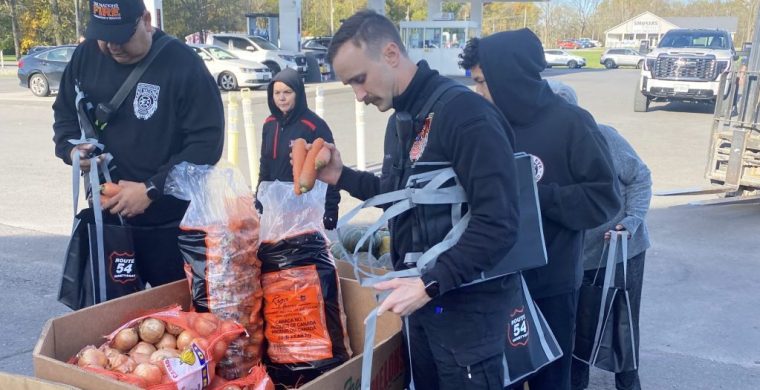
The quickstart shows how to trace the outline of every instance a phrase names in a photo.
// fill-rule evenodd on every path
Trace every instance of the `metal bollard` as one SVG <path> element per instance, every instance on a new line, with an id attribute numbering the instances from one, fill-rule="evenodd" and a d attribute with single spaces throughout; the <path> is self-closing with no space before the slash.
<path id="1" fill-rule="evenodd" d="M 323 88 L 318 86 L 317 88 L 316 86 L 315 97 L 315 112 L 320 118 L 324 119 L 324 93 Z"/>
<path id="2" fill-rule="evenodd" d="M 239 128 L 238 124 L 239 110 L 238 97 L 236 92 L 230 91 L 227 96 L 228 98 L 228 109 L 227 132 L 227 138 L 228 142 L 227 147 L 227 161 L 236 166 L 237 166 L 239 162 Z"/>
<path id="3" fill-rule="evenodd" d="M 257 188 L 259 172 L 259 162 L 258 151 L 256 147 L 256 129 L 253 117 L 252 96 L 251 89 L 245 88 L 241 90 L 241 99 L 243 115 L 243 121 L 245 132 L 247 155 L 249 170 L 251 187 L 255 192 Z"/>
<path id="4" fill-rule="evenodd" d="M 366 170 L 365 147 L 365 131 L 364 108 L 365 104 L 360 101 L 356 101 L 355 104 L 356 130 L 356 146 L 357 162 L 356 166 L 358 170 Z"/>

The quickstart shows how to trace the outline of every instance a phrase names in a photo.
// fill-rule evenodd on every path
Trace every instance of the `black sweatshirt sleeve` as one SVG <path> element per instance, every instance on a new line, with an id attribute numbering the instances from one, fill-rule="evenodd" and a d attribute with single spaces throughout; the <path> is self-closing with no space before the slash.
<path id="1" fill-rule="evenodd" d="M 325 208 L 324 221 L 325 227 L 329 230 L 334 229 L 337 222 L 339 211 L 339 204 L 341 199 L 339 187 L 330 185 L 327 190 Z M 327 124 L 323 121 L 318 121 L 319 125 L 317 126 L 316 133 L 317 137 L 322 137 L 327 143 L 334 143 L 334 139 L 332 133 Z"/>
<path id="2" fill-rule="evenodd" d="M 71 152 L 74 146 L 68 142 L 71 139 L 79 139 L 81 135 L 77 114 L 77 109 L 75 103 L 76 94 L 75 87 L 75 69 L 78 65 L 79 57 L 83 54 L 79 47 L 74 53 L 69 64 L 65 69 L 62 76 L 59 87 L 59 91 L 52 107 L 54 112 L 54 118 L 53 129 L 54 133 L 53 140 L 55 144 L 55 154 L 67 164 L 71 165 Z"/>
<path id="3" fill-rule="evenodd" d="M 336 185 L 337 189 L 342 189 L 346 191 L 352 196 L 363 201 L 372 197 L 380 193 L 380 178 L 369 172 L 359 171 L 354 170 L 346 166 L 344 166 L 340 177 Z"/>
<path id="4" fill-rule="evenodd" d="M 441 140 L 442 146 L 450 155 L 454 170 L 467 194 L 471 220 L 457 244 L 439 256 L 435 265 L 425 275 L 423 280 L 429 279 L 438 280 L 440 292 L 444 293 L 472 280 L 481 272 L 492 269 L 516 242 L 519 220 L 518 194 L 513 149 L 507 137 L 512 128 L 495 113 L 487 109 L 464 120 L 452 120 L 454 125 L 446 126 L 447 133 Z M 440 120 L 450 119 L 443 115 Z"/>
<path id="5" fill-rule="evenodd" d="M 589 115 L 582 118 L 581 129 L 576 129 L 576 136 L 569 148 L 569 168 L 574 180 L 573 184 L 561 186 L 555 183 L 538 184 L 540 206 L 544 216 L 572 230 L 583 230 L 593 228 L 607 222 L 617 214 L 622 204 L 608 147 L 603 141 L 596 124 Z"/>
<path id="6" fill-rule="evenodd" d="M 184 161 L 199 165 L 216 164 L 220 159 L 224 145 L 224 112 L 219 88 L 201 60 L 199 56 L 191 56 L 192 60 L 186 65 L 189 69 L 186 76 L 185 89 L 179 97 L 178 118 L 178 124 L 182 137 L 182 145 L 180 151 L 174 155 L 164 164 L 158 168 L 157 173 L 150 178 L 155 186 L 163 192 L 165 181 L 169 172 L 174 165 Z"/>

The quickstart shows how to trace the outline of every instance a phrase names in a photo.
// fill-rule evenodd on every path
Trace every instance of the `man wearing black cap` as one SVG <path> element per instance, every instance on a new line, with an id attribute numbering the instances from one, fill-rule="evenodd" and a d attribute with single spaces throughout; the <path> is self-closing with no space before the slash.
<path id="1" fill-rule="evenodd" d="M 166 178 L 171 168 L 179 162 L 186 161 L 197 164 L 215 164 L 220 158 L 223 146 L 224 117 L 221 98 L 217 85 L 200 58 L 187 46 L 173 38 L 165 45 L 145 71 L 119 107 L 103 121 L 103 117 L 89 112 L 89 118 L 99 117 L 94 127 L 98 141 L 105 146 L 103 152 L 112 154 L 111 173 L 114 182 L 118 182 L 122 191 L 103 204 L 112 216 L 120 214 L 133 229 L 138 271 L 143 281 L 155 286 L 184 277 L 181 257 L 177 244 L 178 226 L 188 203 L 163 194 Z M 77 47 L 63 75 L 58 95 L 54 104 L 54 138 L 56 155 L 69 165 L 75 152 L 86 158 L 95 147 L 91 144 L 73 145 L 69 140 L 81 138 L 76 99 L 79 90 L 96 107 L 111 100 L 132 71 L 154 48 L 154 42 L 167 34 L 151 26 L 151 17 L 142 0 L 91 0 L 90 4 L 91 18 L 85 34 L 87 39 Z M 82 159 L 82 171 L 90 171 L 89 161 Z"/>

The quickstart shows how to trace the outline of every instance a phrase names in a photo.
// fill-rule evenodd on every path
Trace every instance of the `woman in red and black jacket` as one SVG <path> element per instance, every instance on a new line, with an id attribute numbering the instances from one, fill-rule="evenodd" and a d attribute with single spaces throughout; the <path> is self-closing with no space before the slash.
<path id="1" fill-rule="evenodd" d="M 317 138 L 322 138 L 327 142 L 334 143 L 332 132 L 326 122 L 308 108 L 304 85 L 299 75 L 295 70 L 287 68 L 277 74 L 269 84 L 267 97 L 271 115 L 264 121 L 260 162 L 259 183 L 263 181 L 293 181 L 292 168 L 289 155 L 291 141 L 300 138 L 305 139 L 307 143 L 311 143 Z M 326 229 L 331 230 L 336 227 L 340 197 L 339 190 L 333 186 L 328 186 L 323 222 Z M 261 205 L 257 201 L 257 208 L 263 213 Z"/>

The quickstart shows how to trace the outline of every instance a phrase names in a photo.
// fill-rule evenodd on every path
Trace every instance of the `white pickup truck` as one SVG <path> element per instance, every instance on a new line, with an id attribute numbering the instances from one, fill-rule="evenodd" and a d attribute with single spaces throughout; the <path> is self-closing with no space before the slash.
<path id="1" fill-rule="evenodd" d="M 719 93 L 720 76 L 730 70 L 733 62 L 737 58 L 730 35 L 727 31 L 703 29 L 672 29 L 665 34 L 656 48 L 646 55 L 634 99 L 634 112 L 647 112 L 650 102 L 685 101 L 714 103 Z"/>

